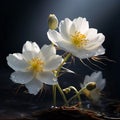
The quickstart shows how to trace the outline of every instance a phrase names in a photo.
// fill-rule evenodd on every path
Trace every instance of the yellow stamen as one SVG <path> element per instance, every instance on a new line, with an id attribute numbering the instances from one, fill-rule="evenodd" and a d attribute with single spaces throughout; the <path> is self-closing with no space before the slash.
<path id="1" fill-rule="evenodd" d="M 82 34 L 79 32 L 75 32 L 74 35 L 71 36 L 71 41 L 74 46 L 78 48 L 82 48 L 87 44 L 88 40 L 86 40 L 86 35 Z"/>
<path id="2" fill-rule="evenodd" d="M 34 73 L 41 72 L 43 71 L 44 63 L 42 60 L 36 57 L 37 58 L 34 58 L 28 62 L 29 66 L 27 69 L 34 72 Z"/>

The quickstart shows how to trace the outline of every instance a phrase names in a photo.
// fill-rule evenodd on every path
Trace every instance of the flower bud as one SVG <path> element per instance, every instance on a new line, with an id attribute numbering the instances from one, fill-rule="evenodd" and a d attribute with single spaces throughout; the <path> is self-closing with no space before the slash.
<path id="1" fill-rule="evenodd" d="M 96 83 L 94 82 L 90 82 L 86 85 L 86 89 L 90 91 L 96 88 Z"/>
<path id="2" fill-rule="evenodd" d="M 62 90 L 67 94 L 72 90 L 70 88 L 66 88 Z"/>
<path id="3" fill-rule="evenodd" d="M 57 17 L 53 14 L 50 14 L 48 18 L 48 25 L 49 29 L 54 30 L 58 27 L 58 21 Z"/>

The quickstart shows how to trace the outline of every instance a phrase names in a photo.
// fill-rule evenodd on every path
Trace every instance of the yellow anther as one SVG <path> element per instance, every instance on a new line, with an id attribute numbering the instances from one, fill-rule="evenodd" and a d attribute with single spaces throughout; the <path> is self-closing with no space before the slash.
<path id="1" fill-rule="evenodd" d="M 88 40 L 86 40 L 86 36 L 85 35 L 80 33 L 81 32 L 75 32 L 71 37 L 71 41 L 74 46 L 78 48 L 82 48 L 87 44 Z"/>
<path id="2" fill-rule="evenodd" d="M 44 71 L 43 70 L 44 62 L 38 58 L 36 58 L 38 57 L 34 58 L 28 62 L 29 66 L 27 69 L 34 72 L 35 73 Z"/>

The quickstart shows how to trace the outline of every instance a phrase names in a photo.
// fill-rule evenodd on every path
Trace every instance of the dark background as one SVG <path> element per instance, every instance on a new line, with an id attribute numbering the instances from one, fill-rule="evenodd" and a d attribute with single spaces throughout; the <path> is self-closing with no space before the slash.
<path id="1" fill-rule="evenodd" d="M 90 27 L 97 28 L 99 32 L 101 32 L 105 35 L 106 39 L 103 45 L 106 49 L 106 56 L 111 59 L 116 61 L 116 63 L 112 62 L 104 61 L 108 65 L 102 67 L 104 68 L 103 73 L 104 78 L 106 78 L 107 83 L 104 92 L 105 96 L 109 98 L 120 99 L 120 80 L 119 76 L 120 72 L 119 67 L 120 69 L 120 36 L 119 38 L 120 32 L 120 0 L 1 0 L 0 3 L 0 99 L 5 98 L 5 96 L 8 96 L 8 100 L 12 90 L 13 93 L 15 85 L 13 82 L 9 80 L 9 76 L 12 71 L 7 65 L 6 60 L 6 56 L 10 53 L 21 52 L 23 44 L 28 40 L 37 42 L 40 47 L 44 44 L 49 44 L 50 42 L 48 39 L 46 34 L 48 30 L 47 21 L 48 15 L 53 12 L 58 17 L 59 21 L 67 17 L 73 19 L 80 16 L 82 17 L 86 17 L 90 24 Z M 70 84 L 74 85 L 79 88 L 80 78 L 82 82 L 86 73 L 91 74 L 93 71 L 89 69 L 84 66 L 76 59 L 76 65 L 71 68 L 79 75 L 68 75 L 64 76 L 60 83 L 64 87 Z M 97 71 L 101 69 L 95 68 Z M 46 88 L 49 90 L 49 87 Z M 9 89 L 8 91 L 5 89 Z"/>

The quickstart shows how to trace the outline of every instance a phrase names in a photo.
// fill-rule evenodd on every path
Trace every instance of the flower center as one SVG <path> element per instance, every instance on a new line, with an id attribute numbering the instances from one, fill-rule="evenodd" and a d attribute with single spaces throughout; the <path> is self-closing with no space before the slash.
<path id="1" fill-rule="evenodd" d="M 75 32 L 74 35 L 71 36 L 71 41 L 74 46 L 78 48 L 82 48 L 87 44 L 88 40 L 86 40 L 86 35 L 82 34 L 79 32 Z"/>
<path id="2" fill-rule="evenodd" d="M 34 73 L 41 72 L 43 71 L 44 63 L 42 60 L 36 57 L 37 58 L 34 58 L 28 62 L 29 64 L 28 70 L 30 70 L 34 72 Z"/>

